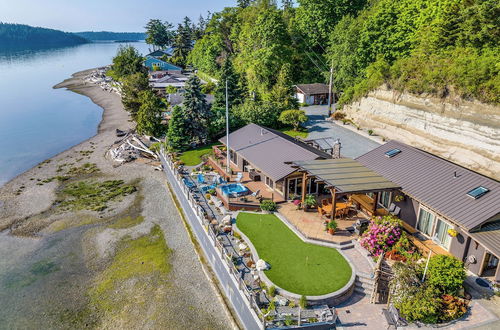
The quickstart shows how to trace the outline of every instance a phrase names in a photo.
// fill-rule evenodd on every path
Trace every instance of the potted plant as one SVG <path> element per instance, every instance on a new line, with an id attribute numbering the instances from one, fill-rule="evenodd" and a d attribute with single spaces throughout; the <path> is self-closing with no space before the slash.
<path id="1" fill-rule="evenodd" d="M 333 235 L 338 226 L 336 221 L 334 220 L 332 220 L 328 222 L 327 227 L 329 234 Z"/>
<path id="2" fill-rule="evenodd" d="M 306 210 L 306 211 L 311 208 L 315 207 L 317 203 L 316 200 L 315 196 L 311 194 L 307 194 L 304 201 L 304 210 Z"/>

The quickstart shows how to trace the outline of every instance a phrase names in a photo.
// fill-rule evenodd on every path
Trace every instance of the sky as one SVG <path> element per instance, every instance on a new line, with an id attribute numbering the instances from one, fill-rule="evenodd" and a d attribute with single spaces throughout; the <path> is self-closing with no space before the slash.
<path id="1" fill-rule="evenodd" d="M 90 31 L 142 32 L 147 21 L 152 18 L 156 18 L 176 24 L 180 22 L 185 15 L 197 21 L 200 14 L 206 17 L 207 11 L 216 12 L 227 6 L 232 6 L 236 5 L 236 0 L 0 0 L 0 22 L 11 23 L 18 23 L 55 29 L 71 32 Z"/>

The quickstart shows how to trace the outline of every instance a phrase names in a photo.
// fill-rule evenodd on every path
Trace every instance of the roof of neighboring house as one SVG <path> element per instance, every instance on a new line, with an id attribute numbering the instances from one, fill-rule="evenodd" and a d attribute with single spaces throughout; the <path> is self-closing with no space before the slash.
<path id="1" fill-rule="evenodd" d="M 467 230 L 471 230 L 479 226 L 500 213 L 500 182 L 470 170 L 426 152 L 397 141 L 391 141 L 357 158 L 358 161 L 399 185 L 406 194 Z M 467 194 L 479 186 L 486 187 L 489 191 L 480 197 L 475 199 Z M 401 151 L 392 157 L 388 157 L 385 153 L 396 149 Z"/>
<path id="2" fill-rule="evenodd" d="M 281 179 L 295 171 L 289 164 L 285 164 L 286 161 L 295 160 L 311 160 L 321 158 L 329 158 L 330 155 L 305 144 L 289 136 L 278 131 L 263 127 L 252 123 L 240 129 L 229 134 L 229 141 L 230 149 L 235 151 L 273 180 L 276 181 Z M 222 137 L 219 141 L 226 144 L 226 138 Z"/>
<path id="3" fill-rule="evenodd" d="M 475 240 L 482 243 L 486 248 L 488 250 L 500 258 L 500 221 L 495 221 L 497 222 L 492 222 L 487 224 L 482 227 L 480 231 L 470 233 L 470 236 Z"/>
<path id="4" fill-rule="evenodd" d="M 151 66 L 156 63 L 160 63 L 162 64 L 161 66 L 162 70 L 167 71 L 182 71 L 182 68 L 181 68 L 169 63 L 153 57 L 149 57 L 144 61 L 144 65 L 147 66 Z"/>
<path id="5" fill-rule="evenodd" d="M 298 89 L 304 94 L 328 94 L 329 92 L 329 86 L 325 84 L 319 83 L 314 83 L 312 84 L 302 84 L 296 85 L 297 89 Z"/>
<path id="6" fill-rule="evenodd" d="M 147 56 L 154 57 L 160 57 L 164 55 L 166 55 L 171 56 L 173 51 L 172 47 L 167 49 L 163 50 L 157 50 L 150 53 L 145 56 L 149 57 Z"/>
<path id="7" fill-rule="evenodd" d="M 292 166 L 306 172 L 310 175 L 315 177 L 316 181 L 320 181 L 325 183 L 327 187 L 335 187 L 335 190 L 340 193 L 354 193 L 378 191 L 399 189 L 399 186 L 355 160 L 348 158 L 340 158 L 338 159 L 312 160 L 300 161 L 293 161 Z"/>

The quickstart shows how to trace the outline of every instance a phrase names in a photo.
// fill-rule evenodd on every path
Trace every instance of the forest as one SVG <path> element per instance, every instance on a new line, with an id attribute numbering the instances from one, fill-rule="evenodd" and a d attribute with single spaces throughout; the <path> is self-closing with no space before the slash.
<path id="1" fill-rule="evenodd" d="M 0 44 L 2 48 L 46 48 L 77 45 L 89 42 L 88 40 L 75 34 L 52 29 L 28 26 L 29 25 L 2 23 L 0 21 Z"/>
<path id="2" fill-rule="evenodd" d="M 427 93 L 443 97 L 453 94 L 465 98 L 496 104 L 500 102 L 499 53 L 500 2 L 496 0 L 403 0 L 399 1 L 385 0 L 298 0 L 296 4 L 286 0 L 278 3 L 268 0 L 240 0 L 237 7 L 230 7 L 211 15 L 201 36 L 188 56 L 188 63 L 204 73 L 220 79 L 226 60 L 230 61 L 238 78 L 238 83 L 248 107 L 253 102 L 265 103 L 276 90 L 290 84 L 320 82 L 327 82 L 329 70 L 333 66 L 335 91 L 340 98 L 340 105 L 348 103 L 385 83 L 391 88 L 416 94 Z"/>

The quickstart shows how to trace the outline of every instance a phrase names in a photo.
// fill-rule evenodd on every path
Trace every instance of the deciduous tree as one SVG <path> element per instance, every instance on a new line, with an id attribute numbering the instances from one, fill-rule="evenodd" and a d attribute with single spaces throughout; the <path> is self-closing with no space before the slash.
<path id="1" fill-rule="evenodd" d="M 161 124 L 161 113 L 163 105 L 160 99 L 150 90 L 147 90 L 140 93 L 139 98 L 141 105 L 137 114 L 137 118 L 136 120 L 137 124 L 136 128 L 139 133 L 157 137 L 159 137 L 164 134 L 165 127 Z"/>

